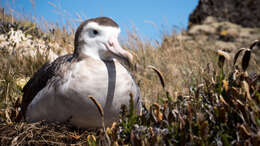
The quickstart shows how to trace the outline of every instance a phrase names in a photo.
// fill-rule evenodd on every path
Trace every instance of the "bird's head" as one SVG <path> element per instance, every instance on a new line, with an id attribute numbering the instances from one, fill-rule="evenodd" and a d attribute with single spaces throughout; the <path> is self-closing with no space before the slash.
<path id="1" fill-rule="evenodd" d="M 106 60 L 110 60 L 114 58 L 118 58 L 128 61 L 126 62 L 131 62 L 131 61 L 133 57 L 129 52 L 123 49 L 120 45 L 118 41 L 118 36 L 120 32 L 120 29 L 117 23 L 112 20 L 111 18 L 105 17 L 99 17 L 97 18 L 89 19 L 83 22 L 78 28 L 75 35 L 75 40 L 74 42 L 75 46 L 74 55 L 75 55 L 81 58 L 87 57 L 91 57 L 97 59 Z"/>

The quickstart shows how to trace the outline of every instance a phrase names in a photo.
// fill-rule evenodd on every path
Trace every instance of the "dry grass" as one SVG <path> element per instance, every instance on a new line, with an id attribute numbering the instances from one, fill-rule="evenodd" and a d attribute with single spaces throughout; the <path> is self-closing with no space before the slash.
<path id="1" fill-rule="evenodd" d="M 210 62 L 211 67 L 215 67 L 217 61 L 216 52 L 209 49 L 207 50 L 202 46 L 195 46 L 191 43 L 186 43 L 176 37 L 178 35 L 172 34 L 169 36 L 165 36 L 164 40 L 171 39 L 168 43 L 164 43 L 163 45 L 155 48 L 153 45 L 146 42 L 142 42 L 137 38 L 135 42 L 131 43 L 127 48 L 139 48 L 135 52 L 138 57 L 137 59 L 136 70 L 133 71 L 139 84 L 141 88 L 142 93 L 142 97 L 146 100 L 154 102 L 154 101 L 158 101 L 158 97 L 162 95 L 164 89 L 161 87 L 160 82 L 155 74 L 149 68 L 149 64 L 155 67 L 162 72 L 163 76 L 164 76 L 167 88 L 171 95 L 179 94 L 183 94 L 188 92 L 190 87 L 197 84 L 201 82 L 201 76 L 204 70 Z"/>
<path id="2" fill-rule="evenodd" d="M 215 42 L 214 38 L 205 41 L 201 41 L 202 37 L 190 36 L 184 29 L 180 34 L 176 34 L 174 30 L 172 34 L 164 35 L 162 43 L 155 45 L 148 41 L 144 41 L 133 31 L 128 34 L 128 40 L 122 43 L 122 46 L 136 54 L 135 62 L 133 68 L 129 68 L 134 76 L 141 89 L 141 93 L 145 106 L 148 110 L 141 116 L 137 116 L 130 109 L 122 108 L 122 112 L 121 119 L 109 129 L 89 132 L 81 129 L 76 129 L 65 123 L 52 124 L 41 122 L 30 124 L 24 122 L 16 123 L 15 119 L 22 96 L 22 88 L 28 78 L 43 64 L 48 60 L 46 54 L 37 53 L 35 57 L 24 56 L 20 56 L 15 53 L 8 52 L 7 48 L 0 48 L 0 66 L 1 70 L 0 77 L 0 131 L 4 131 L 0 134 L 1 143 L 9 145 L 14 144 L 50 144 L 54 145 L 65 144 L 88 144 L 90 145 L 103 144 L 109 140 L 114 144 L 148 144 L 152 142 L 159 144 L 198 144 L 203 145 L 214 144 L 219 141 L 223 144 L 229 144 L 237 138 L 237 143 L 241 142 L 250 142 L 255 139 L 259 138 L 259 107 L 259 88 L 258 84 L 259 76 L 257 73 L 256 83 L 249 86 L 249 77 L 241 70 L 234 70 L 233 60 L 227 61 L 221 66 L 219 64 L 220 60 L 216 50 L 221 49 L 215 47 Z M 7 31 L 12 27 L 16 27 L 21 29 L 36 38 L 41 39 L 48 43 L 56 42 L 61 45 L 61 48 L 66 48 L 66 52 L 71 52 L 73 47 L 73 34 L 74 30 L 69 31 L 59 28 L 55 28 L 49 32 L 42 32 L 34 23 L 24 20 L 17 20 L 8 15 L 4 15 L 0 13 L 1 20 L 8 24 L 15 24 L 10 27 L 7 25 L 1 26 Z M 259 73 L 259 66 L 255 63 L 251 61 L 247 69 L 249 74 L 253 72 Z M 238 96 L 229 100 L 229 91 Z M 248 47 L 249 41 L 247 45 L 240 42 L 233 42 L 243 47 Z M 238 65 L 245 59 L 238 57 Z M 53 48 L 54 52 L 58 53 L 64 51 Z M 229 79 L 231 72 L 236 79 Z M 98 102 L 96 105 L 102 116 L 102 109 L 98 108 Z M 232 118 L 244 118 L 244 120 L 234 120 Z M 227 128 L 233 124 L 234 130 Z M 242 68 L 248 65 L 245 62 Z M 237 114 L 236 110 L 242 112 Z M 245 113 L 250 111 L 250 115 Z M 239 132 L 234 134 L 231 132 Z"/>

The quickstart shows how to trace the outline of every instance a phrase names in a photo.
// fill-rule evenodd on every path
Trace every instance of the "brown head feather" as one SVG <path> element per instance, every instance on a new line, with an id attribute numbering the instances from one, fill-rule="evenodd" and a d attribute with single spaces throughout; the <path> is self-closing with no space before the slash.
<path id="1" fill-rule="evenodd" d="M 95 22 L 99 24 L 99 25 L 108 26 L 119 28 L 119 25 L 114 21 L 110 18 L 106 17 L 99 17 L 95 18 L 89 19 L 81 23 L 79 27 L 77 29 L 75 34 L 74 45 L 74 55 L 78 55 L 77 53 L 78 47 L 80 47 L 81 46 L 83 42 L 80 42 L 79 39 L 81 33 L 85 25 L 86 25 L 91 22 Z"/>

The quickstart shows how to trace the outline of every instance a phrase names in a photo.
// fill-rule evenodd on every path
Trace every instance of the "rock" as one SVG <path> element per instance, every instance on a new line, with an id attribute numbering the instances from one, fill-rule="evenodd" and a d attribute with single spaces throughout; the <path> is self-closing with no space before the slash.
<path id="1" fill-rule="evenodd" d="M 244 27 L 260 27 L 260 10 L 259 8 L 260 4 L 260 0 L 199 0 L 199 2 L 195 10 L 190 14 L 189 19 L 189 27 L 190 29 L 193 25 L 202 24 L 207 17 L 211 16 L 215 17 L 217 21 L 227 21 L 231 22 L 235 24 L 238 24 Z"/>
<path id="2" fill-rule="evenodd" d="M 236 46 L 235 44 L 230 42 L 216 41 L 215 43 L 216 51 L 218 49 L 222 49 L 227 51 L 230 52 L 238 48 Z"/>
<path id="3" fill-rule="evenodd" d="M 240 25 L 236 24 L 226 21 L 216 21 L 218 20 L 211 16 L 209 16 L 201 24 L 194 25 L 188 29 L 188 34 L 191 35 L 195 36 L 200 35 L 206 35 L 209 37 L 211 37 L 217 40 L 220 40 L 226 42 L 234 42 L 242 39 L 249 40 L 247 39 L 252 40 L 259 39 L 260 33 L 259 28 L 254 28 L 244 27 Z"/>
<path id="4" fill-rule="evenodd" d="M 202 34 L 216 34 L 217 32 L 217 28 L 211 25 L 194 25 L 190 30 L 189 28 L 189 32 L 188 30 L 189 34 L 191 34 L 196 35 L 204 33 Z"/>
<path id="5" fill-rule="evenodd" d="M 24 34 L 21 30 L 14 31 L 12 27 L 11 29 L 8 33 L 8 40 L 12 42 L 17 44 L 21 42 L 22 41 L 26 41 L 27 39 Z"/>
<path id="6" fill-rule="evenodd" d="M 38 53 L 39 53 L 42 55 L 46 55 L 48 60 L 50 61 L 54 61 L 58 56 L 53 50 L 57 49 L 61 50 L 61 48 L 56 44 L 51 47 L 46 42 L 41 39 L 33 38 L 32 36 L 28 35 L 27 36 L 22 32 L 24 31 L 18 30 L 14 31 L 12 27 L 8 33 L 7 31 L 7 35 L 5 34 L 1 34 L 0 37 L 0 49 L 4 49 L 11 54 L 15 54 L 22 57 L 25 56 L 37 57 Z"/>

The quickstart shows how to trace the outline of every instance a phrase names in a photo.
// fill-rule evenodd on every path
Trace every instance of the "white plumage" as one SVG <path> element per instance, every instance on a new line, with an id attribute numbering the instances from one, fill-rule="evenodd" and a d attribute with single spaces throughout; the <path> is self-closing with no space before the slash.
<path id="1" fill-rule="evenodd" d="M 135 106 L 139 112 L 140 110 L 140 100 L 139 89 L 129 72 L 116 59 L 122 59 L 128 61 L 132 59 L 132 55 L 120 47 L 117 38 L 120 31 L 118 26 L 112 19 L 105 17 L 97 17 L 99 18 L 90 19 L 82 23 L 77 30 L 75 37 L 75 48 L 74 53 L 60 57 L 53 62 L 45 64 L 30 80 L 24 88 L 23 91 L 24 93 L 21 113 L 27 121 L 34 122 L 42 120 L 51 121 L 57 121 L 62 122 L 69 121 L 77 127 L 91 128 L 100 127 L 101 125 L 101 118 L 96 106 L 89 98 L 89 96 L 93 96 L 100 104 L 104 111 L 105 117 L 105 124 L 109 125 L 119 117 L 120 108 L 122 103 L 128 105 L 130 98 L 130 93 L 133 94 Z"/>

